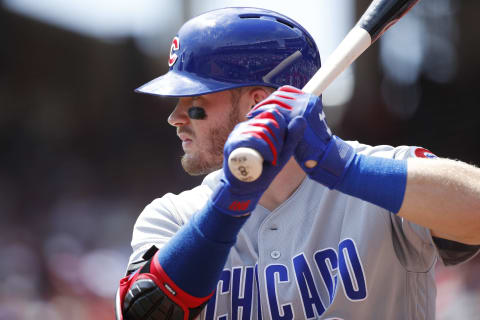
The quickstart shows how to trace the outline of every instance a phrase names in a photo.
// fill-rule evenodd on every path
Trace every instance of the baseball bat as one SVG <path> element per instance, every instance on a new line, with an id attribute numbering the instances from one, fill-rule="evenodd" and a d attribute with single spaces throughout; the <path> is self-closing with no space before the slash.
<path id="1" fill-rule="evenodd" d="M 328 58 L 321 68 L 312 77 L 302 90 L 305 92 L 314 94 L 320 96 L 333 80 L 349 66 L 390 27 L 394 24 L 416 4 L 420 0 L 374 0 L 369 6 L 357 23 L 350 31 Z M 228 161 L 229 167 L 233 175 L 237 178 L 242 181 L 248 182 L 256 180 L 261 174 L 263 166 L 263 158 L 256 150 L 249 148 L 238 148 L 231 152 Z M 312 168 L 318 163 L 310 159 L 305 165 Z"/>

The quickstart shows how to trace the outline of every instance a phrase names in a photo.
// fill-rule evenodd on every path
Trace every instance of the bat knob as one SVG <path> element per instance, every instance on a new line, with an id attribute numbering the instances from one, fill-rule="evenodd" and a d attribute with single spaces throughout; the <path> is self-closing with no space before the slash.
<path id="1" fill-rule="evenodd" d="M 262 172 L 263 166 L 263 158 L 260 153 L 253 149 L 244 147 L 240 147 L 231 152 L 228 161 L 228 166 L 232 174 L 238 179 L 244 182 L 250 182 L 254 181 L 259 178 Z"/>

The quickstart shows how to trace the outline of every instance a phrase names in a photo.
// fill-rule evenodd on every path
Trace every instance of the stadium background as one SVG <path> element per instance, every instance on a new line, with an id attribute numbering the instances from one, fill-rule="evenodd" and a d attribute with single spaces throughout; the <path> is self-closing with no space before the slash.
<path id="1" fill-rule="evenodd" d="M 170 18 L 167 34 L 151 35 L 140 40 L 133 36 L 91 36 L 36 18 L 15 9 L 14 1 L 0 1 L 0 320 L 49 319 L 113 319 L 113 297 L 118 281 L 123 274 L 130 251 L 129 242 L 134 221 L 146 204 L 167 192 L 177 192 L 200 183 L 200 179 L 187 176 L 180 167 L 181 146 L 173 128 L 167 126 L 166 119 L 175 101 L 134 94 L 133 89 L 166 71 L 169 44 L 177 28 L 197 11 L 193 1 L 184 0 L 171 9 L 164 0 L 165 10 L 157 11 L 157 19 Z M 425 0 L 412 11 L 409 22 L 391 28 L 392 36 L 373 46 L 359 59 L 351 76 L 354 82 L 349 99 L 327 107 L 327 116 L 335 132 L 344 139 L 354 139 L 370 144 L 411 145 L 424 146 L 439 156 L 458 159 L 480 166 L 478 111 L 480 96 L 478 77 L 480 69 L 480 36 L 478 22 L 480 3 L 473 1 Z M 480 313 L 480 256 L 463 265 L 451 268 L 437 267 L 438 296 L 437 319 L 475 319 Z M 352 7 L 354 19 L 358 18 L 370 1 L 360 0 Z M 343 0 L 339 3 L 352 5 L 352 1 Z M 415 40 L 418 47 L 410 47 Z"/>

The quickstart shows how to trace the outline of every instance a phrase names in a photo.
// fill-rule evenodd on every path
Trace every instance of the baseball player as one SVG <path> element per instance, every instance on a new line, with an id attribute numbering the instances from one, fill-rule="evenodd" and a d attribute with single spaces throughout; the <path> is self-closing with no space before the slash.
<path id="1" fill-rule="evenodd" d="M 321 98 L 299 91 L 320 67 L 320 58 L 315 42 L 304 28 L 288 17 L 268 10 L 252 8 L 226 8 L 208 12 L 186 22 L 173 40 L 169 60 L 170 72 L 140 87 L 137 92 L 180 98 L 168 121 L 176 129 L 184 151 L 182 165 L 190 175 L 208 174 L 201 185 L 176 195 L 169 193 L 149 204 L 138 218 L 133 231 L 132 252 L 126 277 L 121 280 L 116 300 L 116 319 L 435 319 L 435 290 L 434 267 L 438 259 L 449 266 L 468 260 L 478 252 L 480 241 L 480 170 L 462 162 L 438 158 L 425 149 L 417 147 L 368 146 L 354 141 L 347 142 L 332 134 L 326 123 Z M 254 182 L 242 182 L 234 177 L 226 164 L 229 154 L 239 146 L 256 149 L 264 159 L 262 175 Z"/>

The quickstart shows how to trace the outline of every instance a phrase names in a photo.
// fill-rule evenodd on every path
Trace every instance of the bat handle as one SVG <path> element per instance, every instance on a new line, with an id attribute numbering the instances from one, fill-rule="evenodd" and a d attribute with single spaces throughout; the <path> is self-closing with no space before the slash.
<path id="1" fill-rule="evenodd" d="M 251 182 L 256 180 L 261 175 L 263 167 L 263 157 L 255 149 L 244 147 L 238 148 L 232 151 L 229 157 L 228 161 L 228 165 L 231 172 L 236 178 L 244 182 Z M 308 168 L 312 168 L 316 166 L 317 162 L 313 160 L 307 160 L 304 165 Z"/>
<path id="2" fill-rule="evenodd" d="M 242 147 L 234 150 L 231 153 L 228 160 L 228 165 L 231 172 L 236 178 L 244 182 L 251 182 L 256 180 L 261 175 L 263 167 L 263 158 L 261 154 L 257 151 L 251 148 Z"/>

